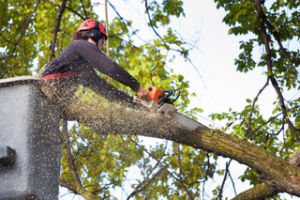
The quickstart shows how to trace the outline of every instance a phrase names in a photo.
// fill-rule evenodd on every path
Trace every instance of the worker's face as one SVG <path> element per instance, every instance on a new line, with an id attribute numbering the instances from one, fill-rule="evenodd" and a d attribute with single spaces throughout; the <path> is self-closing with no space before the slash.
<path id="1" fill-rule="evenodd" d="M 105 40 L 106 39 L 102 38 L 98 41 L 98 47 L 102 52 L 104 50 L 104 46 Z"/>

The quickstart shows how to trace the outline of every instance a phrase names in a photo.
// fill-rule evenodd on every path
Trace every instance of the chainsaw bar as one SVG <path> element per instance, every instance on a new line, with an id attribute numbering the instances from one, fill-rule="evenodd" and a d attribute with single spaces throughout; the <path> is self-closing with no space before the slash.
<path id="1" fill-rule="evenodd" d="M 157 113 L 161 113 L 172 121 L 176 122 L 178 124 L 185 129 L 191 131 L 193 131 L 200 127 L 207 127 L 195 120 L 182 114 L 177 112 L 177 110 L 173 105 L 166 103 L 165 103 L 156 110 Z"/>
<path id="2" fill-rule="evenodd" d="M 200 127 L 206 127 L 206 126 L 195 120 L 180 113 L 179 114 L 177 110 L 172 104 L 166 103 L 159 105 L 157 102 L 153 101 L 140 101 L 141 104 L 146 107 L 153 112 L 159 113 L 169 120 L 174 122 L 180 126 L 178 127 L 181 127 L 189 131 L 193 131 Z"/>

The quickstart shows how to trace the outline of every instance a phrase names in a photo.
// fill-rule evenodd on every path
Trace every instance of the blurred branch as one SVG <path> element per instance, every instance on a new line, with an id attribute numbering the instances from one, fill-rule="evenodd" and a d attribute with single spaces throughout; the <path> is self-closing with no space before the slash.
<path id="1" fill-rule="evenodd" d="M 182 179 L 182 175 L 183 175 L 181 163 L 181 155 L 180 146 L 177 142 L 176 144 L 177 148 L 177 155 L 178 161 L 179 173 L 179 177 L 181 181 Z"/>
<path id="2" fill-rule="evenodd" d="M 89 15 L 86 10 L 85 7 L 83 0 L 80 0 L 82 6 L 85 16 L 86 19 L 90 18 L 89 17 Z"/>
<path id="3" fill-rule="evenodd" d="M 121 15 L 113 4 L 108 0 L 107 1 L 107 2 L 119 18 L 125 25 L 126 23 L 126 27 L 134 29 L 130 26 L 128 26 L 128 20 L 121 16 Z M 110 33 L 109 38 L 113 39 L 117 37 L 116 36 L 112 34 L 114 34 L 115 33 Z M 129 31 L 126 35 L 128 36 L 129 39 L 132 36 Z M 136 32 L 136 30 L 132 30 L 132 32 Z M 117 38 L 119 39 L 123 41 L 123 39 L 121 38 Z M 133 44 L 132 44 L 133 46 L 135 45 Z M 131 42 L 126 42 L 129 43 Z"/>
<path id="4" fill-rule="evenodd" d="M 8 59 L 12 57 L 13 57 L 17 50 L 22 39 L 26 33 L 26 31 L 34 14 L 37 10 L 39 6 L 40 2 L 40 0 L 37 0 L 36 4 L 33 10 L 29 15 L 30 16 L 25 16 L 21 23 L 20 24 L 17 31 L 16 30 L 18 36 L 18 32 L 19 34 L 18 39 L 15 41 L 11 41 L 9 40 L 0 33 L 0 36 L 7 42 L 14 45 L 13 50 L 5 55 L 1 55 L 0 57 L 3 61 L 5 63 L 10 63 L 6 60 Z M 1 74 L 10 74 L 10 68 L 6 67 L 3 68 Z M 21 33 L 19 33 L 19 29 L 21 29 Z M 3 78 L 1 75 L 0 78 Z"/>
<path id="5" fill-rule="evenodd" d="M 133 197 L 139 192 L 143 191 L 144 190 L 154 181 L 156 177 L 160 175 L 163 171 L 164 170 L 166 169 L 166 165 L 165 167 L 161 168 L 158 172 L 153 175 L 150 180 L 146 179 L 138 185 L 135 189 L 127 198 L 127 200 L 128 200 Z M 158 162 L 157 164 L 154 168 L 158 166 Z"/>
<path id="6" fill-rule="evenodd" d="M 264 126 L 271 122 L 271 121 L 275 119 L 284 113 L 281 112 L 274 116 L 269 118 L 269 120 L 268 120 L 259 126 L 254 130 L 250 132 L 248 137 L 256 132 Z M 286 110 L 289 111 L 293 111 L 295 109 L 299 107 L 300 106 L 295 106 L 297 107 L 294 107 L 290 109 Z M 267 133 L 270 135 L 278 135 L 278 133 Z M 282 127 L 279 132 L 283 129 Z"/>
<path id="7" fill-rule="evenodd" d="M 82 185 L 76 168 L 71 150 L 71 145 L 69 139 L 68 131 L 67 120 L 65 119 L 63 119 L 63 127 L 62 131 L 64 136 L 64 142 L 67 155 L 68 162 L 71 173 L 74 181 L 74 185 L 61 181 L 64 187 L 66 187 L 71 190 L 75 192 L 74 193 L 78 194 L 85 198 L 87 200 L 102 200 L 102 199 L 95 195 L 91 194 L 91 192 L 87 191 Z"/>
<path id="8" fill-rule="evenodd" d="M 193 196 L 188 190 L 184 184 L 183 181 L 182 175 L 183 175 L 181 163 L 181 155 L 180 146 L 177 142 L 176 145 L 178 150 L 177 153 L 178 160 L 179 172 L 179 179 L 177 179 L 177 180 L 185 191 L 189 199 L 192 200 L 194 199 Z"/>
<path id="9" fill-rule="evenodd" d="M 16 43 L 7 39 L 0 31 L 0 37 L 3 38 L 4 41 L 8 43 L 14 44 L 15 46 Z"/>
<path id="10" fill-rule="evenodd" d="M 225 173 L 221 186 L 218 199 L 221 200 L 222 200 L 222 195 L 225 183 L 227 179 L 229 172 L 229 167 L 231 163 L 232 159 L 230 159 L 227 163 L 226 161 L 226 166 Z"/>
<path id="11" fill-rule="evenodd" d="M 70 7 L 69 6 L 65 6 L 65 8 L 69 10 L 74 13 L 74 14 L 78 16 L 83 20 L 87 19 L 86 18 Z M 58 7 L 59 7 L 61 6 L 57 4 L 52 2 L 53 1 L 48 0 L 44 0 L 46 1 L 52 5 Z M 68 2 L 71 3 L 71 1 Z"/>
<path id="12" fill-rule="evenodd" d="M 53 36 L 53 40 L 50 46 L 51 48 L 51 52 L 48 62 L 50 62 L 51 61 L 54 56 L 55 58 L 55 46 L 57 38 L 57 34 L 58 32 L 60 27 L 60 23 L 62 18 L 63 13 L 65 10 L 67 0 L 63 0 L 62 3 L 62 4 L 59 9 L 58 18 L 57 16 L 56 26 L 53 34 L 54 34 Z"/>
<path id="13" fill-rule="evenodd" d="M 149 11 L 148 6 L 148 2 L 149 1 L 145 0 L 145 5 L 146 11 L 149 21 L 151 27 L 155 34 L 156 34 L 166 47 L 168 49 L 178 52 L 183 55 L 185 54 L 184 50 L 174 49 L 170 48 L 168 44 L 166 43 L 159 33 L 158 33 L 154 27 Z M 192 63 L 190 59 L 188 57 L 188 59 L 190 62 L 191 63 Z"/>
<path id="14" fill-rule="evenodd" d="M 14 56 L 13 55 L 15 52 L 18 46 L 26 32 L 27 28 L 29 25 L 32 17 L 37 10 L 39 6 L 40 2 L 40 0 L 37 0 L 37 2 L 33 10 L 30 14 L 30 15 L 25 17 L 23 21 L 21 23 L 20 27 L 22 27 L 22 30 L 17 40 L 14 44 L 15 44 L 15 46 L 13 50 L 10 54 L 10 56 Z"/>
<path id="15" fill-rule="evenodd" d="M 108 0 L 107 1 L 110 6 L 121 20 L 122 21 L 124 21 L 124 19 L 120 14 L 112 3 Z"/>
<path id="16" fill-rule="evenodd" d="M 269 82 L 269 77 L 268 77 L 266 82 L 264 86 L 260 89 L 257 95 L 254 99 L 253 103 L 252 104 L 251 111 L 249 116 L 249 120 L 247 128 L 247 133 L 246 131 L 245 137 L 249 137 L 253 132 L 252 130 L 251 132 L 251 123 L 252 117 L 254 110 L 255 105 L 258 99 L 258 98 L 263 91 L 267 86 Z"/>
<path id="17" fill-rule="evenodd" d="M 186 193 L 189 199 L 192 200 L 194 199 L 193 196 L 189 190 L 188 192 L 188 190 L 182 181 L 182 180 L 179 179 L 181 178 L 178 178 L 171 172 L 167 169 L 166 170 L 170 175 L 170 176 L 174 178 L 176 182 L 180 183 L 179 184 L 183 189 Z"/>
<path id="18" fill-rule="evenodd" d="M 142 147 L 144 151 L 157 161 L 156 165 L 151 169 L 144 181 L 139 184 L 134 190 L 127 198 L 127 200 L 128 200 L 138 193 L 142 191 L 148 187 L 155 179 L 155 178 L 163 172 L 167 167 L 168 166 L 163 166 L 161 162 L 165 154 L 166 149 L 167 147 L 167 143 L 165 146 L 163 155 L 158 159 L 151 153 L 147 151 L 144 147 Z M 158 168 L 158 166 L 162 166 L 162 168 L 149 179 L 149 178 L 154 171 L 154 170 Z M 140 147 L 142 146 L 139 144 L 134 140 L 130 137 L 130 140 L 136 145 Z"/>
<path id="19" fill-rule="evenodd" d="M 274 133 L 266 132 L 268 136 L 275 136 L 280 134 L 280 132 L 284 132 L 285 123 L 282 123 L 281 127 L 278 131 Z"/>
<path id="20" fill-rule="evenodd" d="M 204 179 L 202 187 L 202 192 L 203 190 L 202 195 L 202 199 L 205 199 L 205 192 L 206 194 L 205 190 L 205 187 L 206 181 L 208 178 L 208 172 L 210 169 L 210 156 L 208 152 L 204 152 L 206 153 L 207 161 L 207 169 L 205 170 Z"/>
<path id="21" fill-rule="evenodd" d="M 71 172 L 73 176 L 74 181 L 76 185 L 75 188 L 80 187 L 82 187 L 79 176 L 76 169 L 73 158 L 71 151 L 71 145 L 69 139 L 67 123 L 67 120 L 64 119 L 63 122 L 63 127 L 64 143 L 66 146 L 66 150 L 68 158 L 68 162 L 70 169 Z"/>
<path id="22" fill-rule="evenodd" d="M 158 159 L 150 152 L 144 149 L 144 151 L 154 159 L 158 161 L 157 162 L 156 166 L 159 165 L 161 166 L 161 170 L 163 169 L 167 171 L 170 175 L 171 176 L 175 179 L 176 183 L 177 181 L 186 193 L 189 199 L 192 200 L 194 199 L 192 194 L 190 193 L 192 192 L 189 192 L 187 187 L 186 187 L 181 179 L 176 177 L 174 174 L 167 169 L 167 166 L 163 165 L 161 161 L 162 159 L 162 157 Z M 133 141 L 137 146 L 141 146 L 139 144 L 134 141 Z M 166 144 L 164 151 L 165 153 L 167 146 Z M 197 182 L 193 182 L 195 183 L 199 183 L 198 180 Z"/>
<path id="23" fill-rule="evenodd" d="M 162 37 L 156 30 L 153 24 L 153 22 L 150 15 L 148 7 L 148 2 L 149 1 L 145 0 L 145 6 L 147 15 L 149 20 L 150 26 L 155 34 L 156 34 L 158 38 L 162 41 L 165 46 L 165 47 L 167 50 L 171 50 L 179 53 L 189 62 L 196 71 L 203 83 L 205 85 L 202 77 L 198 68 L 197 68 L 189 57 L 187 53 L 195 47 L 193 45 L 189 45 L 192 47 L 188 50 L 183 49 L 185 48 L 177 49 L 171 48 L 169 44 L 166 43 Z M 191 43 L 185 42 L 183 43 L 188 44 L 190 44 Z"/>
<path id="24" fill-rule="evenodd" d="M 149 1 L 145 0 L 145 6 L 149 21 L 151 27 L 154 32 L 162 41 L 166 46 L 168 46 L 160 35 L 156 30 L 154 27 L 150 14 L 148 8 L 148 2 Z"/>
<path id="25" fill-rule="evenodd" d="M 179 52 L 179 53 L 183 54 L 185 53 L 181 50 L 175 49 L 170 49 L 169 45 L 167 44 L 161 36 L 156 30 L 154 27 L 149 11 L 148 6 L 148 2 L 149 1 L 145 0 L 145 5 L 146 11 L 149 21 L 151 27 L 155 34 L 156 34 L 166 47 L 168 49 Z"/>
<path id="26" fill-rule="evenodd" d="M 232 185 L 235 195 L 237 195 L 235 184 L 230 172 L 229 170 L 228 172 Z"/>

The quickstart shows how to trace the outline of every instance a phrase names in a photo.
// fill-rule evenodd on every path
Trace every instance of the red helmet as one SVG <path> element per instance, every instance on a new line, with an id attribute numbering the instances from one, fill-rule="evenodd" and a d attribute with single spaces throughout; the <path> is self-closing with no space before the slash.
<path id="1" fill-rule="evenodd" d="M 103 24 L 100 22 L 96 20 L 92 19 L 88 19 L 84 21 L 80 24 L 80 25 L 77 30 L 77 32 L 84 30 L 88 30 L 93 28 L 97 28 L 98 27 L 101 33 L 105 36 L 105 40 L 107 39 L 107 35 L 106 30 Z"/>

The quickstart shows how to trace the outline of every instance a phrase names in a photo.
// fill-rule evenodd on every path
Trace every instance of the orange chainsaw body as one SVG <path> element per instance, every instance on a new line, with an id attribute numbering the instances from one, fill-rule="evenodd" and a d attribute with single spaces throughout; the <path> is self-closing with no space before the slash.
<path id="1" fill-rule="evenodd" d="M 164 92 L 160 89 L 156 87 L 149 87 L 148 89 L 148 93 L 150 100 L 155 100 L 153 101 L 159 102 L 160 97 L 164 95 Z"/>

